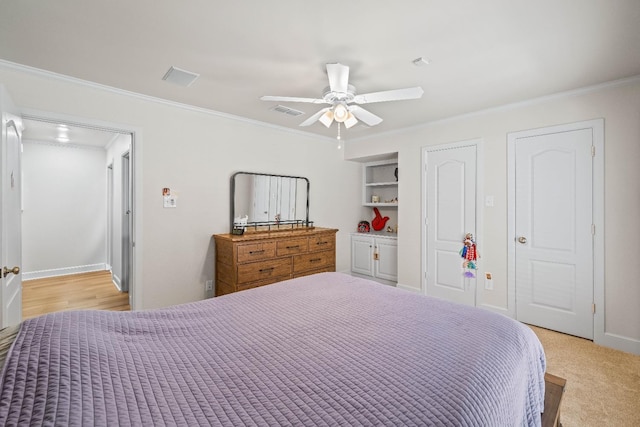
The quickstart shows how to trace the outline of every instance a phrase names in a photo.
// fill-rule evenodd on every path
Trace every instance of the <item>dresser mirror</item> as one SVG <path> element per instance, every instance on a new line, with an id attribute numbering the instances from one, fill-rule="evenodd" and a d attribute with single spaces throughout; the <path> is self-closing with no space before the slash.
<path id="1" fill-rule="evenodd" d="M 233 234 L 241 234 L 245 231 L 266 231 L 307 227 L 311 225 L 309 218 L 309 180 L 303 177 L 276 175 L 245 172 L 238 172 L 231 176 L 231 230 Z"/>

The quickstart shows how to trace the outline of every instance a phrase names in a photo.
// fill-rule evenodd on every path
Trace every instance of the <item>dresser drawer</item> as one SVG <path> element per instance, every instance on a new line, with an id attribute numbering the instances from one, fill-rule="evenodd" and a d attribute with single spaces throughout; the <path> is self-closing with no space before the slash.
<path id="1" fill-rule="evenodd" d="M 250 262 L 265 259 L 273 258 L 276 253 L 276 241 L 268 241 L 266 242 L 254 243 L 250 244 L 238 245 L 237 252 L 238 263 Z"/>
<path id="2" fill-rule="evenodd" d="M 237 280 L 238 284 L 246 283 L 273 278 L 285 276 L 287 278 L 291 277 L 291 258 L 283 258 L 281 259 L 275 259 L 271 260 L 238 265 L 238 270 Z"/>
<path id="3" fill-rule="evenodd" d="M 294 274 L 302 271 L 320 269 L 328 267 L 335 267 L 335 251 L 323 251 L 321 252 L 317 252 L 301 255 L 294 256 L 293 259 Z"/>
<path id="4" fill-rule="evenodd" d="M 308 252 L 308 238 L 301 238 L 299 239 L 293 239 L 278 241 L 276 249 L 277 256 L 283 256 L 299 254 Z"/>
<path id="5" fill-rule="evenodd" d="M 319 251 L 330 250 L 335 250 L 335 234 L 328 235 L 324 235 L 316 236 L 309 238 L 309 252 Z"/>
<path id="6" fill-rule="evenodd" d="M 239 283 L 237 287 L 237 291 L 243 291 L 245 290 L 263 286 L 282 281 L 292 278 L 288 275 L 287 276 L 273 277 L 255 282 L 243 283 Z"/>

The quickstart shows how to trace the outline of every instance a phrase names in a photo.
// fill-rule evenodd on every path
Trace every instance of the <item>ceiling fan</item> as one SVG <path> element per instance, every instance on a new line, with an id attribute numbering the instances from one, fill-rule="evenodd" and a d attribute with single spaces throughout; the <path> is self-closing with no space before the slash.
<path id="1" fill-rule="evenodd" d="M 328 128 L 334 121 L 344 124 L 347 129 L 361 121 L 370 127 L 381 123 L 383 119 L 360 107 L 361 104 L 412 99 L 420 98 L 424 92 L 421 87 L 415 87 L 377 92 L 357 95 L 355 87 L 349 84 L 349 67 L 339 63 L 326 64 L 329 86 L 325 89 L 322 98 L 309 98 L 278 96 L 263 96 L 259 99 L 266 101 L 299 102 L 318 104 L 329 104 L 329 106 L 321 109 L 299 125 L 308 126 L 319 121 Z"/>

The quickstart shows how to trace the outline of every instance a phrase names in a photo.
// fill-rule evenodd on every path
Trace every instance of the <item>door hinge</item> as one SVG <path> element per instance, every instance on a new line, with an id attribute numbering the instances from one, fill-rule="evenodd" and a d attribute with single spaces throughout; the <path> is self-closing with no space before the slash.
<path id="1" fill-rule="evenodd" d="M 594 302 L 592 305 L 592 313 L 595 314 L 596 312 L 596 305 Z"/>
<path id="2" fill-rule="evenodd" d="M 595 157 L 596 153 L 596 149 L 595 146 L 592 145 L 591 148 L 591 153 L 592 157 Z"/>
<path id="3" fill-rule="evenodd" d="M 592 235 L 595 235 L 596 233 L 596 228 L 595 224 L 592 224 L 591 227 L 591 231 Z"/>

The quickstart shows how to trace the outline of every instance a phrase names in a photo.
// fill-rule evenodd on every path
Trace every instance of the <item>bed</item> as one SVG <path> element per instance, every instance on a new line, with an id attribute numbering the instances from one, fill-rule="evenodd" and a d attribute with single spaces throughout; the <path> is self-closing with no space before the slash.
<path id="1" fill-rule="evenodd" d="M 545 360 L 541 344 L 528 327 L 499 314 L 419 295 L 340 273 L 322 273 L 198 302 L 156 310 L 132 312 L 82 311 L 53 313 L 23 322 L 7 355 L 0 380 L 0 425 L 169 425 L 280 426 L 334 425 L 539 426 L 543 409 Z"/>

